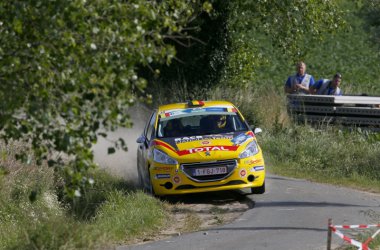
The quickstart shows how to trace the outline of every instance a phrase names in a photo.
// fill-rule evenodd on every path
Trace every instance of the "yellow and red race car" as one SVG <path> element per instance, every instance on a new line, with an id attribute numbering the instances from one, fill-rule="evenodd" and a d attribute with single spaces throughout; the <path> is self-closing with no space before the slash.
<path id="1" fill-rule="evenodd" d="M 251 188 L 252 193 L 261 194 L 265 192 L 265 166 L 262 152 L 257 142 L 255 134 L 251 129 L 238 109 L 231 103 L 223 101 L 191 101 L 187 103 L 179 103 L 160 106 L 157 110 L 154 110 L 142 134 L 137 140 L 138 145 L 137 166 L 140 185 L 153 194 L 160 196 L 236 189 Z"/>

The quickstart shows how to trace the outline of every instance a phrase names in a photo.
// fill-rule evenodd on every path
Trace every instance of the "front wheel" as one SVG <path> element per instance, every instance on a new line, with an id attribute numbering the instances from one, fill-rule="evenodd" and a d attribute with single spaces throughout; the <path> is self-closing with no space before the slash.
<path id="1" fill-rule="evenodd" d="M 146 188 L 146 192 L 151 195 L 154 196 L 156 196 L 154 190 L 153 185 L 151 181 L 150 174 L 150 170 L 148 173 L 148 180 L 147 178 L 148 183 L 148 187 Z"/>
<path id="2" fill-rule="evenodd" d="M 143 177 L 139 169 L 139 168 L 137 169 L 138 175 L 138 188 L 143 189 L 144 189 L 144 182 Z"/>
<path id="3" fill-rule="evenodd" d="M 255 187 L 251 188 L 251 193 L 254 194 L 264 194 L 265 192 L 265 181 L 262 186 L 258 187 Z"/>

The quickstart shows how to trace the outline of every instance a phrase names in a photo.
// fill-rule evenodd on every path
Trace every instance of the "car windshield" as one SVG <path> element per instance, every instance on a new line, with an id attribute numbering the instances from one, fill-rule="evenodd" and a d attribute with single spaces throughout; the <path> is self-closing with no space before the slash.
<path id="1" fill-rule="evenodd" d="M 178 137 L 198 135 L 219 134 L 223 133 L 227 133 L 239 131 L 248 131 L 247 125 L 243 122 L 238 113 L 232 112 L 214 112 L 210 113 L 204 112 L 198 112 L 200 113 L 195 113 L 176 115 L 172 117 L 163 117 L 159 119 L 158 129 L 157 133 L 157 137 L 163 138 L 168 137 Z"/>

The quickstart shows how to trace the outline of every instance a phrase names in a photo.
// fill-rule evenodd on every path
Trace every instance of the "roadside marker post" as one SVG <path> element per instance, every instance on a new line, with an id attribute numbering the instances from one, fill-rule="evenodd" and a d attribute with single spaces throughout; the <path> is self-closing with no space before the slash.
<path id="1" fill-rule="evenodd" d="M 332 220 L 330 217 L 328 220 L 328 230 L 327 245 L 327 250 L 331 250 L 331 246 L 332 232 L 331 228 L 332 224 Z"/>
<path id="2" fill-rule="evenodd" d="M 327 250 L 331 250 L 331 238 L 332 232 L 333 232 L 342 239 L 352 245 L 358 247 L 358 250 L 371 250 L 368 246 L 371 241 L 378 235 L 380 234 L 380 229 L 379 229 L 363 243 L 360 242 L 350 238 L 342 233 L 339 229 L 361 229 L 376 228 L 376 227 L 380 228 L 380 224 L 364 225 L 365 224 L 355 225 L 333 225 L 332 223 L 332 219 L 328 219 L 328 233 L 327 246 Z"/>

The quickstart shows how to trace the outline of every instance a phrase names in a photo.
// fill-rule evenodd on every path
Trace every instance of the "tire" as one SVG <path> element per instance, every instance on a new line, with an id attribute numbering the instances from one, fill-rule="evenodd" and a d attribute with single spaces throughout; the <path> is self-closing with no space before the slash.
<path id="1" fill-rule="evenodd" d="M 264 194 L 265 192 L 265 181 L 262 186 L 258 187 L 255 187 L 251 188 L 251 193 L 254 194 Z"/>
<path id="2" fill-rule="evenodd" d="M 144 190 L 144 182 L 142 174 L 140 170 L 139 166 L 137 166 L 138 182 L 137 184 L 139 189 Z"/>
<path id="3" fill-rule="evenodd" d="M 151 196 L 156 197 L 156 194 L 155 194 L 153 186 L 151 180 L 150 176 L 150 172 L 149 170 L 148 179 L 148 187 L 146 188 L 146 192 L 151 195 Z"/>

